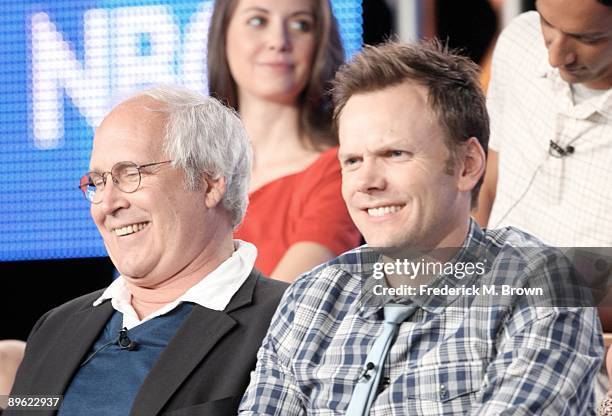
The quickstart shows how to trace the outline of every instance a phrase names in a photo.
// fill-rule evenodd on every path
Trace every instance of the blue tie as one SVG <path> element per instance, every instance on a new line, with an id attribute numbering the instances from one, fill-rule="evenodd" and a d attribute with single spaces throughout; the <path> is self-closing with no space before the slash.
<path id="1" fill-rule="evenodd" d="M 383 330 L 379 337 L 376 340 L 366 359 L 366 363 L 362 374 L 358 381 L 354 390 L 346 412 L 346 416 L 365 416 L 369 414 L 370 408 L 377 393 L 378 386 L 380 382 L 383 366 L 389 350 L 399 329 L 399 325 L 409 317 L 415 310 L 415 306 L 408 306 L 393 304 L 389 304 L 383 308 L 385 320 Z"/>

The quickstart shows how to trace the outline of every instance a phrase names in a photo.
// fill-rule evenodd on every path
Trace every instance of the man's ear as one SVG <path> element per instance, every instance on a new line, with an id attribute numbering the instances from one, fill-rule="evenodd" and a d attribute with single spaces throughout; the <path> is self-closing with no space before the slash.
<path id="1" fill-rule="evenodd" d="M 460 152 L 459 169 L 458 187 L 460 191 L 470 192 L 473 189 L 484 174 L 486 165 L 486 156 L 484 150 L 476 137 L 470 137 L 464 144 Z"/>
<path id="2" fill-rule="evenodd" d="M 226 191 L 226 181 L 225 177 L 211 178 L 207 176 L 204 180 L 206 184 L 205 199 L 205 203 L 208 209 L 211 209 L 217 206 L 221 201 Z"/>

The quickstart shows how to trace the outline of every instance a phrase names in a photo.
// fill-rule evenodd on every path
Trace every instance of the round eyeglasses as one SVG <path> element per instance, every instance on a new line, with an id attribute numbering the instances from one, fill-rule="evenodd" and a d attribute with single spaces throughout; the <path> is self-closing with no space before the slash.
<path id="1" fill-rule="evenodd" d="M 139 189 L 142 174 L 141 170 L 148 167 L 170 163 L 173 161 L 169 160 L 168 161 L 158 162 L 141 165 L 127 161 L 116 163 L 108 172 L 89 172 L 81 177 L 79 187 L 86 199 L 94 204 L 102 202 L 102 192 L 104 189 L 108 175 L 110 174 L 113 184 L 121 191 L 125 193 L 132 193 Z"/>

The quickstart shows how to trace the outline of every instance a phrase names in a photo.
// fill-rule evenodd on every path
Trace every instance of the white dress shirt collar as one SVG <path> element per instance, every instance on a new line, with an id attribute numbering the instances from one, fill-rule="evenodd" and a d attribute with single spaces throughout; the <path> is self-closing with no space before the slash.
<path id="1" fill-rule="evenodd" d="M 129 329 L 156 317 L 166 314 L 175 308 L 182 302 L 192 302 L 207 308 L 220 311 L 224 310 L 234 295 L 240 288 L 252 271 L 257 254 L 257 249 L 253 244 L 239 240 L 234 240 L 235 250 L 231 257 L 226 260 L 198 283 L 189 289 L 179 298 L 140 320 L 131 304 L 131 294 L 126 284 L 125 279 L 121 276 L 114 280 L 111 284 L 92 305 L 97 306 L 110 299 L 113 308 L 123 314 L 123 325 Z"/>
<path id="2" fill-rule="evenodd" d="M 559 97 L 557 104 L 559 111 L 580 119 L 586 119 L 596 112 L 611 120 L 612 118 L 612 87 L 600 94 L 594 94 L 591 98 L 577 102 L 574 100 L 572 88 L 569 83 L 562 79 L 558 69 L 551 67 L 548 61 L 547 52 L 537 67 L 537 74 L 541 77 L 549 79 L 553 90 Z"/>

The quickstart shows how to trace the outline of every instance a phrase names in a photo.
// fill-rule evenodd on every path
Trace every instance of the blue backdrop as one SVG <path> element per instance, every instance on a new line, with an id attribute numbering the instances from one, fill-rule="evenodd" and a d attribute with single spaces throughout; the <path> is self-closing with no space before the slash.
<path id="1" fill-rule="evenodd" d="M 116 0 L 100 1 L 51 0 L 45 1 L 3 0 L 0 6 L 0 79 L 2 99 L 0 105 L 0 261 L 106 256 L 103 244 L 89 215 L 89 205 L 78 189 L 79 178 L 87 169 L 94 128 L 117 99 L 152 82 L 178 83 L 206 92 L 206 35 L 213 1 Z M 361 0 L 331 0 L 348 57 L 360 48 L 362 36 Z"/>

